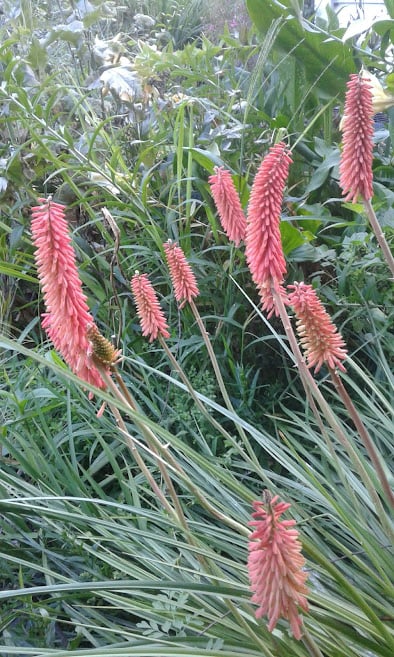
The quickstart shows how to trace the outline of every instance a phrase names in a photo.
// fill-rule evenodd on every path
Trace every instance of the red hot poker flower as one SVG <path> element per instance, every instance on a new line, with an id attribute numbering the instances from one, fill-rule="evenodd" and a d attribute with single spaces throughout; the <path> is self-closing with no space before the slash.
<path id="1" fill-rule="evenodd" d="M 74 373 L 83 380 L 98 387 L 106 387 L 90 356 L 91 347 L 87 336 L 88 328 L 95 324 L 86 302 L 86 297 L 82 291 L 82 284 L 78 274 L 74 251 L 72 247 L 67 222 L 65 218 L 65 207 L 52 201 L 40 198 L 38 206 L 32 208 L 32 221 L 31 226 L 33 242 L 36 248 L 35 257 L 38 273 L 43 292 L 46 311 L 42 324 L 55 347 L 61 354 Z"/>
<path id="2" fill-rule="evenodd" d="M 345 200 L 355 202 L 359 195 L 368 201 L 373 197 L 373 176 L 372 172 L 373 150 L 373 118 L 374 112 L 373 107 L 371 85 L 367 79 L 359 75 L 351 74 L 347 86 L 344 115 L 342 122 L 343 130 L 343 148 L 340 163 L 340 184 L 345 195 Z"/>
<path id="3" fill-rule="evenodd" d="M 181 308 L 188 302 L 190 303 L 193 298 L 198 296 L 199 292 L 195 276 L 186 258 L 182 249 L 175 243 L 169 240 L 163 245 L 170 272 L 170 274 L 174 288 L 175 297 Z"/>
<path id="4" fill-rule="evenodd" d="M 312 286 L 301 282 L 287 287 L 292 291 L 288 297 L 289 304 L 293 307 L 297 321 L 297 332 L 301 339 L 301 344 L 306 353 L 308 367 L 315 367 L 316 374 L 325 362 L 332 369 L 338 368 L 342 371 L 346 371 L 342 363 L 347 354 L 344 341 L 325 309 Z"/>
<path id="5" fill-rule="evenodd" d="M 246 219 L 242 209 L 239 197 L 237 192 L 230 172 L 222 167 L 215 167 L 215 174 L 210 176 L 209 181 L 213 198 L 218 211 L 222 226 L 227 235 L 230 240 L 234 241 L 236 246 L 245 238 L 246 230 Z"/>
<path id="6" fill-rule="evenodd" d="M 253 280 L 259 289 L 263 303 L 263 307 L 269 314 L 276 313 L 275 304 L 271 290 L 274 286 L 279 293 L 285 295 L 281 286 L 286 270 L 286 265 L 282 249 L 279 225 L 284 189 L 288 175 L 289 167 L 292 160 L 285 144 L 281 142 L 272 147 L 260 166 L 253 183 L 249 205 L 246 238 L 246 257 Z"/>
<path id="7" fill-rule="evenodd" d="M 167 323 L 153 287 L 149 280 L 147 275 L 136 272 L 131 281 L 131 288 L 137 308 L 137 313 L 140 319 L 143 336 L 149 337 L 150 343 L 160 335 L 166 338 L 170 337 Z"/>
<path id="8" fill-rule="evenodd" d="M 269 618 L 268 629 L 272 633 L 280 617 L 289 620 L 294 637 L 299 640 L 302 634 L 302 620 L 298 612 L 298 606 L 308 612 L 308 603 L 306 597 L 309 591 L 305 584 L 308 575 L 302 569 L 306 563 L 301 553 L 302 546 L 298 538 L 298 531 L 293 528 L 296 520 L 280 520 L 280 516 L 289 508 L 290 504 L 278 501 L 277 495 L 267 505 L 262 501 L 253 502 L 254 512 L 251 516 L 255 519 L 248 523 L 255 529 L 250 536 L 248 565 L 249 577 L 253 594 L 251 601 L 259 606 L 256 612 L 256 618 L 261 618 L 264 614 Z"/>

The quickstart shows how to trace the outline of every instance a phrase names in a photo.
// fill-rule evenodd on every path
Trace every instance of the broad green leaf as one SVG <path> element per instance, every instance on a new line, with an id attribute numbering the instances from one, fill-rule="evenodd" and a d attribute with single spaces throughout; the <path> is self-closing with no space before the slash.
<path id="1" fill-rule="evenodd" d="M 292 53 L 305 68 L 305 73 L 309 84 L 315 84 L 323 96 L 336 96 L 344 86 L 349 74 L 356 70 L 350 46 L 341 42 L 341 30 L 337 35 L 328 33 L 311 24 L 304 20 L 300 22 L 292 12 L 289 0 L 284 0 L 280 3 L 276 0 L 247 0 L 247 7 L 251 17 L 257 28 L 262 34 L 266 33 L 274 20 L 282 20 L 283 24 L 276 39 L 276 44 L 280 51 L 285 54 Z"/>
<path id="2" fill-rule="evenodd" d="M 368 19 L 359 19 L 351 22 L 347 28 L 342 38 L 343 42 L 345 42 L 366 32 L 368 32 L 371 28 L 371 21 Z"/>
<path id="3" fill-rule="evenodd" d="M 388 13 L 390 17 L 394 19 L 394 0 L 384 0 L 384 3 Z"/>
<path id="4" fill-rule="evenodd" d="M 214 167 L 217 166 L 223 166 L 223 162 L 216 153 L 210 150 L 206 150 L 198 148 L 190 148 L 194 160 L 208 171 L 208 172 L 213 173 Z"/>
<path id="5" fill-rule="evenodd" d="M 394 20 L 378 20 L 373 23 L 373 30 L 378 34 L 382 36 L 387 32 L 391 32 L 394 28 Z"/>
<path id="6" fill-rule="evenodd" d="M 28 55 L 28 61 L 32 68 L 37 71 L 41 71 L 45 69 L 48 61 L 48 55 L 47 50 L 41 43 L 37 38 L 33 37 Z"/>
<path id="7" fill-rule="evenodd" d="M 84 29 L 84 25 L 82 21 L 75 20 L 67 24 L 60 24 L 53 27 L 46 38 L 44 44 L 47 46 L 59 39 L 70 43 L 76 47 L 80 46 L 83 38 Z"/>
<path id="8" fill-rule="evenodd" d="M 288 221 L 280 221 L 280 229 L 282 245 L 285 255 L 288 255 L 292 251 L 305 243 L 305 239 L 300 231 L 296 228 Z"/>
<path id="9" fill-rule="evenodd" d="M 110 6 L 114 3 L 100 2 L 92 4 L 89 0 L 78 0 L 76 6 L 79 15 L 82 19 L 85 27 L 87 30 L 89 28 L 100 20 L 114 18 L 116 9 Z"/>

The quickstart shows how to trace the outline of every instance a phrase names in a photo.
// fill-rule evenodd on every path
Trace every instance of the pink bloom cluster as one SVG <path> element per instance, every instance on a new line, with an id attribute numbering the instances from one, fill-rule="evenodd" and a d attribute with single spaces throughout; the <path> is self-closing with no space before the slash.
<path id="1" fill-rule="evenodd" d="M 174 289 L 175 298 L 180 305 L 180 309 L 184 306 L 186 302 L 190 303 L 191 300 L 199 294 L 196 278 L 188 262 L 182 249 L 175 243 L 169 240 L 163 245 Z"/>
<path id="2" fill-rule="evenodd" d="M 215 202 L 223 228 L 229 239 L 233 241 L 237 245 L 245 239 L 246 231 L 246 218 L 243 212 L 238 194 L 237 192 L 230 172 L 222 167 L 216 167 L 214 175 L 210 176 L 209 181 L 213 198 Z"/>
<path id="3" fill-rule="evenodd" d="M 262 300 L 264 310 L 268 312 L 268 316 L 278 314 L 273 293 L 280 294 L 286 304 L 286 294 L 282 284 L 287 269 L 283 253 L 279 227 L 284 188 L 287 180 L 290 164 L 292 160 L 285 144 L 281 142 L 272 147 L 262 162 L 253 182 L 250 199 L 247 220 L 245 217 L 230 172 L 222 168 L 215 168 L 215 174 L 209 178 L 212 193 L 222 225 L 229 238 L 238 245 L 243 238 L 246 244 L 246 257 L 249 268 Z"/>
<path id="4" fill-rule="evenodd" d="M 40 198 L 38 206 L 32 208 L 32 221 L 31 226 L 33 242 L 36 248 L 35 259 L 44 297 L 46 311 L 42 324 L 55 347 L 61 354 L 74 373 L 83 380 L 98 387 L 106 387 L 90 356 L 91 347 L 87 335 L 88 328 L 95 324 L 89 310 L 78 273 L 67 222 L 65 218 L 65 207 L 52 201 Z"/>
<path id="5" fill-rule="evenodd" d="M 263 302 L 263 309 L 267 311 L 269 315 L 276 311 L 272 292 L 272 288 L 284 296 L 282 287 L 283 278 L 286 272 L 286 265 L 283 253 L 279 227 L 284 188 L 287 180 L 290 164 L 292 160 L 285 144 L 281 142 L 272 147 L 260 166 L 253 182 L 249 204 L 246 240 L 246 257 L 253 280 L 257 286 Z"/>
<path id="6" fill-rule="evenodd" d="M 289 508 L 290 504 L 278 501 L 277 495 L 267 505 L 262 501 L 255 501 L 253 505 L 255 512 L 251 515 L 254 519 L 248 524 L 255 528 L 250 536 L 248 566 L 249 575 L 253 596 L 251 600 L 259 606 L 256 612 L 256 619 L 266 615 L 269 621 L 268 630 L 273 631 L 279 619 L 283 618 L 289 620 L 294 637 L 300 640 L 302 633 L 302 620 L 298 612 L 298 607 L 308 612 L 308 603 L 306 597 L 309 591 L 305 584 L 308 574 L 302 570 L 305 564 L 305 560 L 301 553 L 302 546 L 298 538 L 298 531 L 294 529 L 295 520 L 281 520 L 280 516 Z"/>
<path id="7" fill-rule="evenodd" d="M 160 335 L 165 338 L 169 338 L 168 326 L 153 287 L 146 274 L 141 274 L 137 272 L 131 280 L 131 286 L 142 330 L 142 335 L 148 336 L 151 342 Z M 187 303 L 191 302 L 199 293 L 196 279 L 182 249 L 174 242 L 168 240 L 163 246 L 173 285 L 175 297 L 181 309 Z"/>
<path id="8" fill-rule="evenodd" d="M 288 297 L 289 304 L 293 307 L 297 321 L 297 332 L 300 337 L 300 342 L 306 353 L 308 367 L 315 367 L 315 373 L 319 371 L 324 363 L 333 370 L 337 367 L 342 371 L 346 371 L 342 363 L 347 354 L 344 341 L 342 337 L 335 327 L 312 286 L 301 282 L 287 287 L 292 291 Z"/>
<path id="9" fill-rule="evenodd" d="M 373 195 L 373 175 L 372 171 L 373 151 L 373 118 L 374 112 L 373 108 L 371 87 L 367 79 L 360 75 L 352 74 L 348 80 L 343 122 L 343 149 L 340 164 L 340 184 L 345 195 L 345 200 L 355 202 L 359 196 L 367 200 L 371 199 Z"/>
<path id="10" fill-rule="evenodd" d="M 167 323 L 153 287 L 147 275 L 136 272 L 131 281 L 131 288 L 137 309 L 137 313 L 140 320 L 143 336 L 149 337 L 150 343 L 160 335 L 165 338 L 170 337 Z"/>

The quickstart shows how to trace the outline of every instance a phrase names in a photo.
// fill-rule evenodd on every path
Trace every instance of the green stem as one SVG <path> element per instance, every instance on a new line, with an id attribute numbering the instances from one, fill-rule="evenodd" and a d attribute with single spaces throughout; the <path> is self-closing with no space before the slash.
<path id="1" fill-rule="evenodd" d="M 188 531 L 187 523 L 177 495 L 170 477 L 169 477 L 165 463 L 161 459 L 157 459 L 158 466 L 168 489 L 176 511 L 171 506 L 168 502 L 165 496 L 157 484 L 139 453 L 132 438 L 129 433 L 119 412 L 115 407 L 112 407 L 117 423 L 121 430 L 127 442 L 128 446 L 138 465 L 150 484 L 153 490 L 169 513 L 181 524 L 184 529 Z M 137 404 L 125 386 L 123 387 L 127 393 L 127 400 L 119 391 L 116 386 L 111 377 L 104 368 L 98 366 L 102 378 L 118 399 L 130 406 L 133 411 L 137 411 Z M 147 441 L 153 453 L 157 456 L 157 452 L 150 440 L 152 431 L 141 422 L 135 420 Z M 122 378 L 117 372 L 117 381 Z"/>
<path id="2" fill-rule="evenodd" d="M 247 462 L 254 466 L 259 465 L 255 458 L 255 456 L 252 462 L 251 459 L 234 439 L 232 435 L 227 432 L 212 416 L 207 410 L 204 405 L 195 393 L 195 392 L 182 368 L 177 361 L 163 338 L 159 335 L 159 340 L 174 369 L 179 375 L 181 379 L 199 410 L 204 416 L 227 441 L 238 451 Z"/>
<path id="3" fill-rule="evenodd" d="M 256 634 L 253 630 L 251 626 L 237 608 L 234 603 L 230 600 L 226 600 L 226 604 L 234 616 L 238 621 L 239 625 L 244 628 L 245 632 L 262 648 L 263 654 L 267 657 L 274 657 L 274 655 L 271 651 L 267 646 L 267 642 Z"/>
<path id="4" fill-rule="evenodd" d="M 206 329 L 198 310 L 192 298 L 189 303 L 195 318 L 207 350 L 223 399 L 228 410 L 233 413 L 236 414 L 228 394 L 220 369 L 219 365 Z M 240 436 L 252 461 L 258 466 L 259 466 L 258 460 L 242 426 L 237 423 L 235 423 Z"/>

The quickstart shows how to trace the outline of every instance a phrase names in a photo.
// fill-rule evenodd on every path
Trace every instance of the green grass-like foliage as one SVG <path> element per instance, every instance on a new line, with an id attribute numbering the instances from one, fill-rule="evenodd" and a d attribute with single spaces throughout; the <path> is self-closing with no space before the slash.
<path id="1" fill-rule="evenodd" d="M 284 128 L 295 142 L 294 160 L 281 233 L 291 278 L 313 282 L 345 336 L 350 355 L 343 381 L 374 444 L 389 484 L 393 433 L 392 284 L 360 207 L 342 206 L 337 181 L 339 135 L 331 117 L 338 98 L 328 98 L 307 58 L 297 59 L 285 40 L 300 32 L 298 6 L 288 26 L 273 20 L 260 40 L 251 25 L 242 24 L 242 38 L 230 9 L 224 34 L 215 35 L 211 3 L 151 2 L 130 2 L 121 16 L 112 2 L 81 6 L 79 18 L 69 2 L 54 6 L 24 3 L 15 15 L 9 2 L 1 27 L 0 145 L 2 149 L 0 239 L 1 323 L 0 452 L 0 653 L 6 657 L 224 656 L 391 657 L 394 651 L 392 526 L 387 499 L 369 455 L 324 370 L 317 382 L 335 422 L 312 412 L 279 322 L 261 316 L 242 250 L 229 246 L 218 222 L 206 180 L 217 164 L 232 170 L 244 208 L 254 174 L 274 134 Z M 81 277 L 96 321 L 107 338 L 113 335 L 124 356 L 118 370 L 136 403 L 133 409 L 112 392 L 97 391 L 90 402 L 84 385 L 65 366 L 40 329 L 41 306 L 29 232 L 29 209 L 37 197 L 50 194 L 66 205 Z M 252 503 L 266 488 L 290 503 L 307 561 L 310 613 L 304 616 L 305 634 L 299 643 L 283 620 L 271 635 L 251 604 L 246 562 Z M 189 307 L 177 311 L 161 246 L 168 237 L 180 241 L 201 287 L 197 303 L 231 403 L 225 404 L 204 340 Z M 150 274 L 169 320 L 171 335 L 167 345 L 187 378 L 183 379 L 159 343 L 148 344 L 141 336 L 127 283 L 136 269 Z M 389 240 L 393 194 L 382 173 L 391 161 L 391 117 L 376 153 L 376 207 Z M 127 102 L 119 97 L 117 55 L 127 57 Z M 132 20 L 137 11 L 157 18 L 157 26 L 138 27 Z M 98 36 L 104 53 L 115 52 L 116 58 L 105 65 L 93 43 Z M 118 233 L 103 219 L 103 206 L 112 213 Z M 102 70 L 107 71 L 108 95 L 100 96 Z M 259 28 L 259 1 L 247 2 Z M 337 77 L 347 78 L 349 57 Z M 102 401 L 108 402 L 103 416 L 95 415 Z M 114 15 L 123 35 L 115 39 Z M 374 53 L 385 71 L 384 54 Z M 224 3 L 217 3 L 223 25 Z"/>

